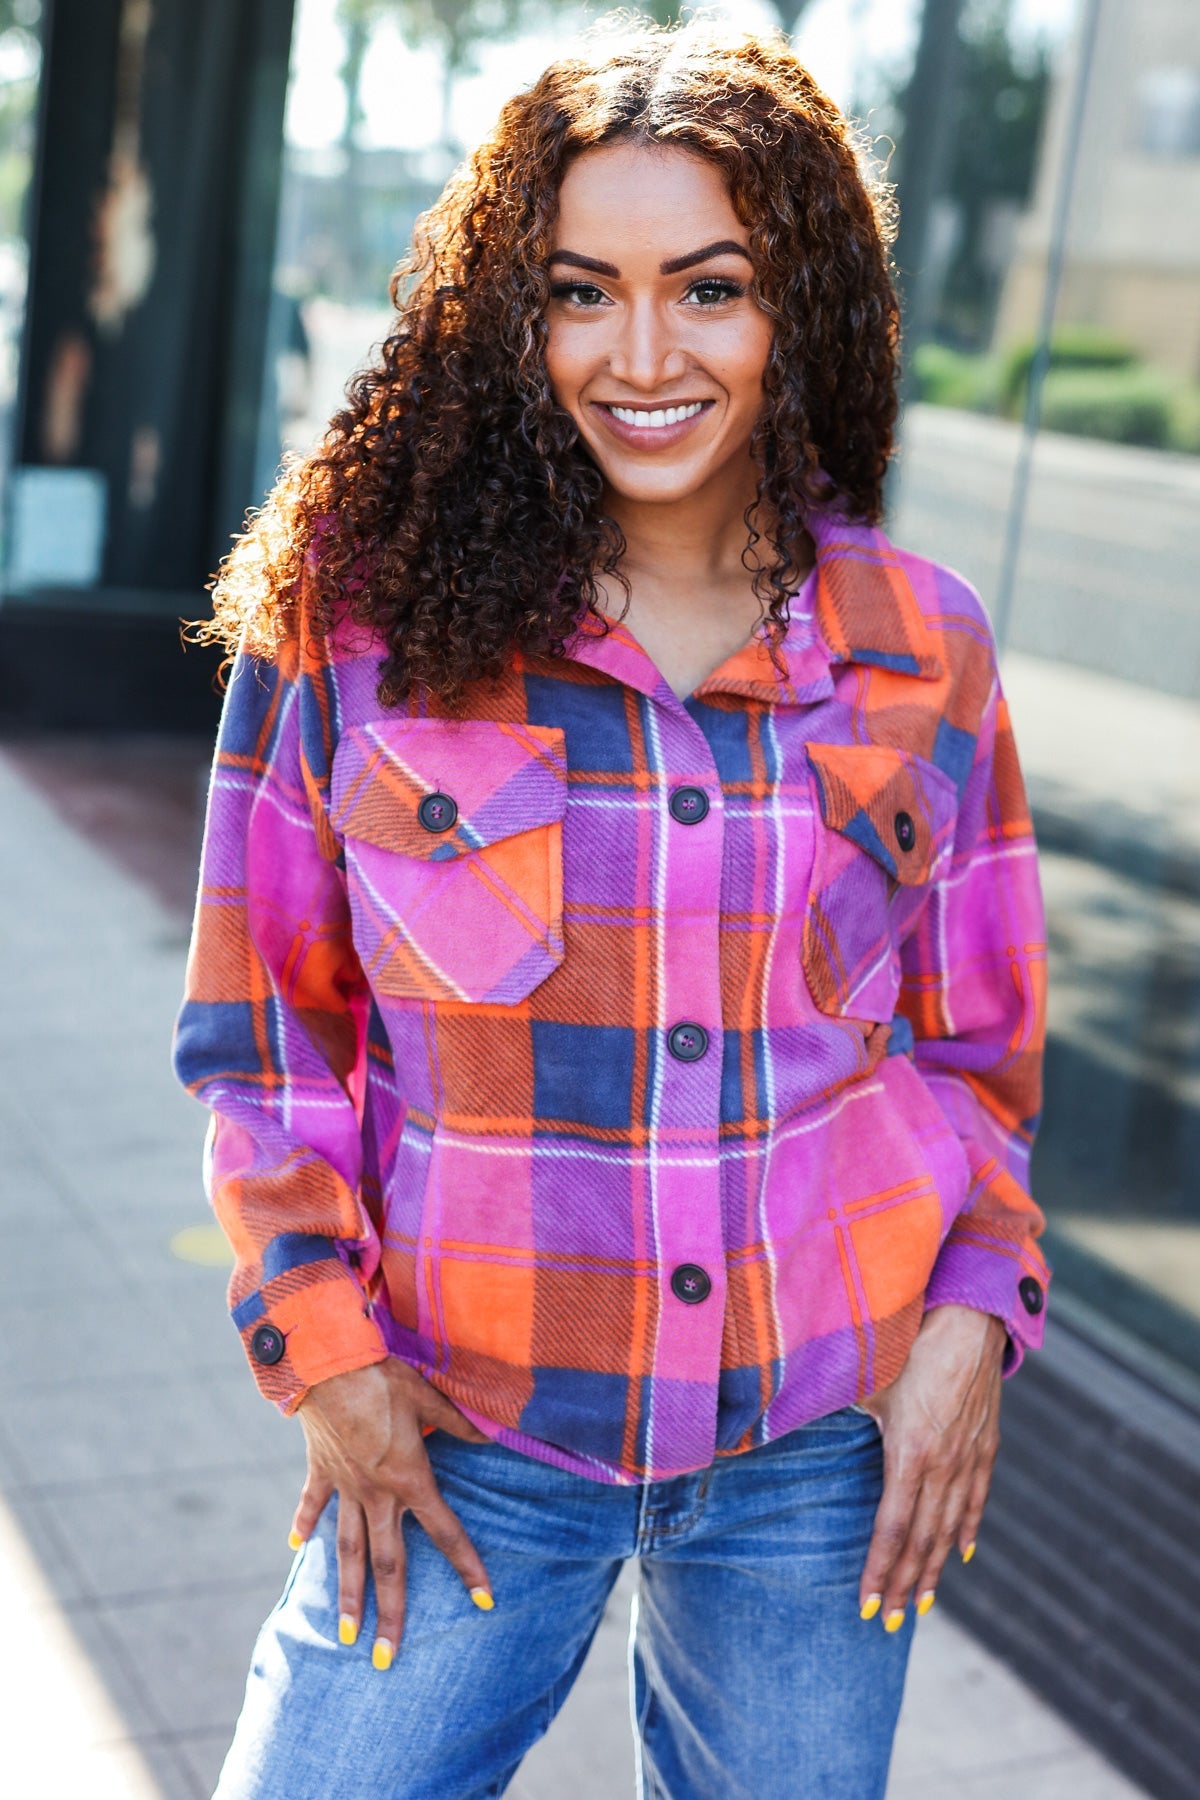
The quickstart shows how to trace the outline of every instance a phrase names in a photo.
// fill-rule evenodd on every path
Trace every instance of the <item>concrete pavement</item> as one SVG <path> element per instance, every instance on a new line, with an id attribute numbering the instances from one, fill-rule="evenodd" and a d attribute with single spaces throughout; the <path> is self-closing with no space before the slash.
<path id="1" fill-rule="evenodd" d="M 0 834 L 7 848 L 0 940 L 0 1589 L 9 1599 L 10 1627 L 0 1640 L 0 1690 L 7 1701 L 1 1784 L 23 1800 L 79 1794 L 134 1800 L 200 1800 L 209 1793 L 232 1728 L 254 1630 L 275 1599 L 289 1560 L 284 1540 L 302 1466 L 299 1431 L 259 1400 L 224 1312 L 223 1280 L 198 1181 L 203 1114 L 175 1088 L 166 1059 L 181 979 L 195 822 L 190 804 L 204 746 L 15 745 L 0 755 Z M 1136 1792 L 1002 1666 L 936 1610 L 919 1629 L 889 1800 L 988 1800 L 1018 1790 L 1029 1800 L 1131 1800 Z M 529 1756 L 512 1791 L 517 1800 L 614 1800 L 633 1793 L 624 1682 L 626 1581 L 618 1591 L 578 1687 L 546 1741 Z"/>

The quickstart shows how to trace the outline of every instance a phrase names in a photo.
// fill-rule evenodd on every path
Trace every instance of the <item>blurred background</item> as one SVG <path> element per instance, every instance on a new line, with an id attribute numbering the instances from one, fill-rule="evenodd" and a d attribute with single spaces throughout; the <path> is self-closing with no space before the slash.
<path id="1" fill-rule="evenodd" d="M 602 9 L 529 0 L 0 0 L 0 909 L 0 1570 L 23 1624 L 0 1651 L 26 1793 L 208 1794 L 233 1720 L 251 1639 L 283 1576 L 300 1436 L 258 1401 L 223 1311 L 224 1251 L 199 1192 L 200 1112 L 173 1089 L 166 1061 L 195 879 L 199 805 L 217 713 L 213 655 L 179 648 L 179 621 L 204 611 L 206 580 L 287 449 L 309 446 L 388 324 L 387 281 L 415 220 L 501 105 Z M 1047 1347 L 1006 1394 L 1005 1449 L 978 1563 L 946 1584 L 947 1623 L 923 1623 L 893 1788 L 900 1795 L 1194 1795 L 1199 1765 L 1196 1506 L 1200 1491 L 1200 38 L 1195 0 L 737 0 L 711 10 L 741 26 L 780 26 L 898 184 L 906 353 L 901 445 L 891 489 L 891 535 L 967 574 L 991 610 L 1042 848 L 1053 963 L 1045 1122 L 1034 1165 L 1057 1277 Z M 525 1800 L 573 1790 L 579 1800 L 627 1793 L 619 1619 L 613 1614 L 564 1723 L 519 1779 Z"/>

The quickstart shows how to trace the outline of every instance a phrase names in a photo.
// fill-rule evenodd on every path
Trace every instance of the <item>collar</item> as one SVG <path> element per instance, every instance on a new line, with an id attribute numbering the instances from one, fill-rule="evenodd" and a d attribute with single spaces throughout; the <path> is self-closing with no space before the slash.
<path id="1" fill-rule="evenodd" d="M 806 522 L 816 548 L 816 565 L 792 602 L 788 627 L 779 649 L 779 667 L 760 635 L 727 659 L 694 690 L 697 699 L 720 693 L 781 705 L 810 704 L 834 693 L 830 664 L 864 664 L 923 679 L 938 679 L 943 671 L 936 640 L 916 599 L 904 557 L 880 530 L 825 508 L 811 512 Z M 569 656 L 655 698 L 675 697 L 652 660 L 624 624 L 604 626 L 588 615 L 568 648 Z"/>

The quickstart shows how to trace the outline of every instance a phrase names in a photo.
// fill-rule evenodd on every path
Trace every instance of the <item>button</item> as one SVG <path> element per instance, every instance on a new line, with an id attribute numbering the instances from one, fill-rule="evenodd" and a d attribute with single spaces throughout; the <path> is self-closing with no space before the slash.
<path id="1" fill-rule="evenodd" d="M 1044 1304 L 1044 1294 L 1040 1283 L 1032 1276 L 1025 1276 L 1018 1282 L 1018 1292 L 1023 1305 L 1029 1314 L 1036 1315 L 1042 1311 Z"/>
<path id="2" fill-rule="evenodd" d="M 262 1325 L 255 1330 L 250 1341 L 251 1352 L 256 1360 L 263 1365 L 270 1366 L 279 1362 L 285 1354 L 285 1340 L 281 1331 L 271 1325 Z"/>
<path id="3" fill-rule="evenodd" d="M 428 832 L 441 833 L 452 829 L 456 822 L 458 814 L 457 804 L 450 796 L 439 792 L 426 795 L 420 802 L 417 811 L 418 821 Z"/>
<path id="4" fill-rule="evenodd" d="M 895 815 L 894 824 L 897 842 L 903 852 L 910 852 L 916 846 L 916 828 L 912 816 L 905 811 L 900 811 Z"/>
<path id="5" fill-rule="evenodd" d="M 677 1298 L 686 1304 L 700 1304 L 710 1295 L 712 1284 L 710 1278 L 701 1266 L 690 1264 L 682 1264 L 675 1269 L 671 1277 L 670 1285 Z"/>
<path id="6" fill-rule="evenodd" d="M 671 1054 L 677 1059 L 684 1062 L 696 1061 L 705 1055 L 708 1045 L 708 1035 L 704 1028 L 697 1024 L 683 1021 L 672 1028 L 668 1037 L 668 1047 Z"/>
<path id="7" fill-rule="evenodd" d="M 669 811 L 676 820 L 684 824 L 695 824 L 704 819 L 709 811 L 709 800 L 703 789 L 691 786 L 684 786 L 674 791 L 669 798 Z"/>

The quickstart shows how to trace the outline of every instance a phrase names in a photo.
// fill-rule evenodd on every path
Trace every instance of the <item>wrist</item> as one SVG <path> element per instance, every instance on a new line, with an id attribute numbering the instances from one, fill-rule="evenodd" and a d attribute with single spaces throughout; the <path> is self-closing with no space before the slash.
<path id="1" fill-rule="evenodd" d="M 951 1335 L 978 1340 L 1002 1353 L 1008 1337 L 1006 1323 L 998 1315 L 956 1302 L 948 1302 L 931 1307 L 925 1314 L 922 1327 L 938 1335 Z"/>

